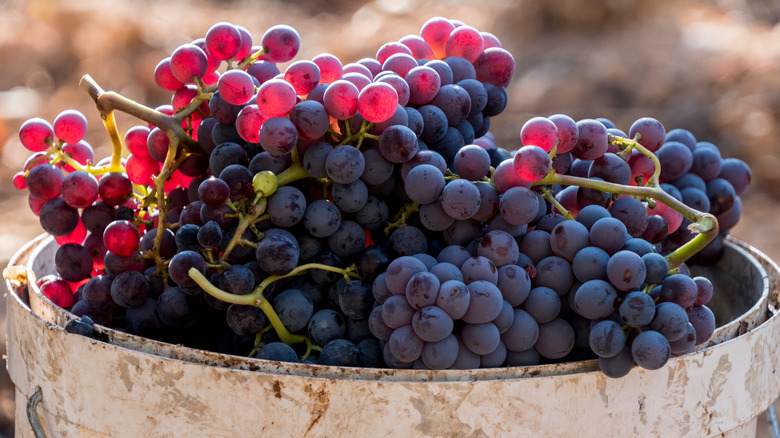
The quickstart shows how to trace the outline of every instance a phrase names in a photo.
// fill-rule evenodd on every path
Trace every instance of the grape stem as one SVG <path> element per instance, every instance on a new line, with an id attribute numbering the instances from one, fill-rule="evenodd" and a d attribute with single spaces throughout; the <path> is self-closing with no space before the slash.
<path id="1" fill-rule="evenodd" d="M 661 168 L 660 162 L 655 154 L 637 142 L 642 138 L 640 134 L 636 135 L 634 140 L 623 137 L 615 136 L 610 134 L 608 137 L 608 141 L 612 144 L 620 147 L 624 150 L 620 153 L 621 158 L 627 159 L 628 155 L 632 149 L 638 150 L 650 159 L 651 159 L 654 165 L 654 171 L 648 182 L 649 185 L 653 187 L 660 187 L 660 182 L 659 184 Z"/>
<path id="2" fill-rule="evenodd" d="M 247 228 L 253 225 L 258 217 L 265 213 L 267 202 L 267 197 L 262 197 L 255 203 L 253 203 L 246 214 L 239 213 L 239 222 L 234 234 L 228 244 L 219 258 L 219 264 L 225 263 L 233 248 L 243 240 L 243 235 Z"/>
<path id="3" fill-rule="evenodd" d="M 564 207 L 560 203 L 552 194 L 551 190 L 546 187 L 542 189 L 542 195 L 544 199 L 551 203 L 566 219 L 570 220 L 574 220 L 574 218 L 568 210 Z"/>
<path id="4" fill-rule="evenodd" d="M 401 208 L 397 214 L 394 221 L 390 223 L 385 227 L 384 232 L 385 234 L 389 234 L 391 230 L 404 226 L 411 215 L 416 212 L 419 212 L 420 208 L 420 204 L 412 202 L 408 203 Z"/>
<path id="5" fill-rule="evenodd" d="M 201 272 L 194 268 L 190 268 L 188 274 L 205 292 L 222 301 L 233 304 L 244 305 L 252 305 L 261 309 L 268 319 L 282 342 L 289 345 L 307 342 L 307 356 L 313 348 L 311 342 L 306 336 L 290 333 L 281 320 L 271 304 L 263 295 L 264 290 L 271 284 L 280 279 L 300 275 L 310 269 L 320 269 L 341 274 L 346 277 L 357 278 L 354 266 L 346 268 L 339 268 L 317 263 L 310 263 L 298 266 L 288 273 L 283 275 L 266 277 L 251 293 L 246 295 L 236 295 L 220 289 L 212 284 Z"/>
<path id="6" fill-rule="evenodd" d="M 141 104 L 112 91 L 104 91 L 90 75 L 84 75 L 79 84 L 94 100 L 101 114 L 110 112 L 114 110 L 118 110 L 158 127 L 171 137 L 172 136 L 181 138 L 186 146 L 199 147 L 198 143 L 186 134 L 180 123 L 199 105 L 192 103 L 179 112 L 174 116 L 170 116 Z M 193 107 L 188 115 L 186 111 Z"/>
<path id="7" fill-rule="evenodd" d="M 559 184 L 566 186 L 577 186 L 594 189 L 615 194 L 623 194 L 654 199 L 665 204 L 693 222 L 689 227 L 694 232 L 700 233 L 692 239 L 665 257 L 670 269 L 674 269 L 702 249 L 718 235 L 718 221 L 712 214 L 698 211 L 682 203 L 658 187 L 647 187 L 629 186 L 575 176 L 552 173 L 534 184 L 534 186 L 542 186 Z"/>

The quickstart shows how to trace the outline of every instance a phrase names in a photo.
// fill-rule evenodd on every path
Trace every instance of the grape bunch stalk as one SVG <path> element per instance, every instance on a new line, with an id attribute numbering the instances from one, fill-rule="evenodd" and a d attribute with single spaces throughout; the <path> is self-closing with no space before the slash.
<path id="1" fill-rule="evenodd" d="M 16 188 L 29 190 L 29 206 L 60 246 L 55 255 L 56 273 L 37 280 L 44 297 L 79 317 L 153 339 L 261 359 L 344 366 L 441 369 L 517 366 L 594 358 L 608 377 L 623 377 L 634 365 L 657 370 L 670 359 L 707 342 L 715 329 L 715 317 L 707 305 L 715 290 L 705 277 L 692 277 L 685 262 L 713 263 L 723 253 L 723 239 L 741 216 L 743 194 L 750 182 L 750 169 L 740 159 L 723 159 L 717 147 L 680 128 L 669 131 L 655 118 L 640 118 L 625 133 L 603 118 L 578 120 L 562 114 L 531 118 L 521 127 L 521 146 L 513 151 L 497 146 L 489 121 L 505 109 L 516 62 L 495 36 L 458 21 L 436 16 L 424 23 L 420 32 L 380 46 L 375 56 L 344 64 L 329 52 L 290 63 L 282 73 L 278 64 L 292 61 L 300 48 L 299 34 L 287 24 L 270 27 L 256 46 L 248 29 L 227 22 L 216 23 L 203 37 L 178 47 L 153 71 L 157 85 L 172 92 L 171 104 L 152 108 L 101 88 L 88 74 L 79 83 L 94 100 L 113 147 L 111 156 L 96 161 L 91 147 L 84 139 L 88 119 L 76 110 L 63 111 L 52 123 L 36 117 L 20 126 L 20 142 L 33 153 L 13 180 Z M 144 122 L 121 133 L 114 117 L 119 110 Z"/>

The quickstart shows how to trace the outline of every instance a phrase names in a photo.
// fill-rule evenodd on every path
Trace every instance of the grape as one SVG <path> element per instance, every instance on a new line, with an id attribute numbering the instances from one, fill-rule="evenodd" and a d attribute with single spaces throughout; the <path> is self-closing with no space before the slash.
<path id="1" fill-rule="evenodd" d="M 418 309 L 412 318 L 412 326 L 416 335 L 425 342 L 439 342 L 452 335 L 453 325 L 453 321 L 444 310 L 436 306 L 431 305 Z"/>
<path id="2" fill-rule="evenodd" d="M 722 160 L 721 167 L 718 177 L 727 180 L 732 186 L 737 196 L 741 195 L 749 186 L 752 176 L 750 169 L 746 163 L 736 158 L 727 158 Z"/>
<path id="3" fill-rule="evenodd" d="M 295 146 L 298 139 L 298 132 L 292 121 L 282 117 L 272 117 L 265 121 L 261 126 L 258 137 L 259 142 L 263 149 L 271 155 L 277 157 L 290 153 Z"/>
<path id="4" fill-rule="evenodd" d="M 27 187 L 31 195 L 43 200 L 49 200 L 57 197 L 60 195 L 64 178 L 62 171 L 53 165 L 48 164 L 34 166 L 30 171 L 27 177 Z"/>
<path id="5" fill-rule="evenodd" d="M 641 256 L 646 268 L 646 273 L 645 282 L 649 284 L 659 284 L 666 278 L 669 268 L 668 264 L 665 258 L 659 254 L 655 253 L 649 253 Z"/>
<path id="6" fill-rule="evenodd" d="M 710 205 L 709 211 L 716 216 L 728 211 L 734 204 L 737 197 L 736 191 L 728 181 L 722 178 L 716 178 L 707 182 L 706 194 L 709 199 Z"/>
<path id="7" fill-rule="evenodd" d="M 404 325 L 393 332 L 388 341 L 387 345 L 393 357 L 400 361 L 407 362 L 411 362 L 420 357 L 425 342 L 419 338 L 415 333 L 411 325 Z"/>
<path id="8" fill-rule="evenodd" d="M 592 351 L 600 357 L 612 357 L 618 355 L 622 351 L 626 341 L 625 333 L 619 324 L 611 320 L 603 320 L 594 324 L 590 331 L 589 338 L 589 345 Z"/>
<path id="9" fill-rule="evenodd" d="M 573 156 L 582 160 L 593 160 L 602 156 L 607 150 L 608 146 L 606 129 L 603 124 L 593 119 L 585 119 L 576 122 L 578 134 L 578 139 L 571 152 Z"/>
<path id="10" fill-rule="evenodd" d="M 361 365 L 360 351 L 356 345 L 344 339 L 335 339 L 324 345 L 320 355 L 320 363 L 323 365 L 343 366 L 356 367 Z"/>
<path id="11" fill-rule="evenodd" d="M 622 319 L 628 326 L 640 328 L 648 325 L 652 320 L 655 314 L 655 304 L 652 298 L 646 293 L 636 291 L 630 293 L 625 296 L 619 308 L 619 312 Z"/>
<path id="12" fill-rule="evenodd" d="M 235 105 L 242 105 L 248 103 L 254 96 L 254 85 L 252 76 L 241 70 L 234 69 L 226 72 L 220 76 L 217 87 L 220 96 L 228 103 Z"/>
<path id="13" fill-rule="evenodd" d="M 607 153 L 593 160 L 588 170 L 588 178 L 599 178 L 607 182 L 626 185 L 630 183 L 632 174 L 629 164 L 624 160 L 618 156 L 612 153 Z"/>
<path id="14" fill-rule="evenodd" d="M 496 267 L 502 267 L 506 265 L 513 264 L 517 259 L 519 255 L 519 251 L 517 243 L 511 235 L 504 231 L 497 230 L 486 233 L 480 241 L 478 249 L 478 255 L 485 257 L 491 260 Z"/>
<path id="15" fill-rule="evenodd" d="M 682 338 L 676 341 L 669 343 L 670 345 L 671 354 L 676 355 L 680 355 L 688 353 L 692 351 L 696 345 L 696 332 L 692 324 L 689 322 L 687 332 Z"/>
<path id="16" fill-rule="evenodd" d="M 454 171 L 462 178 L 471 181 L 477 181 L 486 176 L 489 171 L 490 165 L 490 158 L 487 152 L 481 147 L 474 145 L 468 145 L 461 148 L 455 156 L 454 161 Z"/>
<path id="17" fill-rule="evenodd" d="M 626 227 L 628 234 L 633 237 L 637 237 L 641 235 L 647 227 L 648 221 L 648 212 L 644 205 L 636 199 L 631 197 L 624 197 L 615 201 L 609 209 L 610 214 L 621 221 Z M 665 205 L 658 203 L 657 205 Z"/>
<path id="18" fill-rule="evenodd" d="M 589 244 L 589 234 L 587 228 L 579 222 L 575 221 L 567 220 L 555 226 L 550 236 L 550 246 L 553 254 L 563 258 L 570 262 L 574 259 L 575 255 Z"/>
<path id="19" fill-rule="evenodd" d="M 551 161 L 549 156 L 543 148 L 531 145 L 526 145 L 518 150 L 514 157 L 514 167 L 518 177 L 525 181 L 532 182 L 536 182 L 541 180 L 551 171 Z"/>
<path id="20" fill-rule="evenodd" d="M 429 46 L 433 53 L 433 57 L 440 59 L 444 57 L 446 52 L 446 45 L 450 35 L 455 28 L 451 22 L 445 18 L 441 17 L 433 17 L 424 23 L 419 34 Z"/>
<path id="21" fill-rule="evenodd" d="M 498 279 L 498 273 L 496 265 L 491 260 L 486 257 L 478 256 L 468 258 L 462 265 L 461 269 L 464 279 L 464 281 L 467 285 L 475 281 L 487 281 L 493 284 L 496 284 Z"/>
<path id="22" fill-rule="evenodd" d="M 409 128 L 399 125 L 395 125 L 388 128 L 380 135 L 379 144 L 379 149 L 383 157 L 390 162 L 395 163 L 403 163 L 409 161 L 419 150 L 415 134 Z"/>
<path id="23" fill-rule="evenodd" d="M 344 184 L 334 183 L 332 187 L 332 195 L 334 202 L 340 209 L 346 213 L 353 213 L 359 211 L 366 204 L 368 197 L 368 191 L 366 185 L 362 180 L 359 179 L 349 184 Z"/>
<path id="24" fill-rule="evenodd" d="M 657 120 L 649 117 L 645 117 L 637 120 L 633 123 L 627 136 L 634 139 L 637 134 L 639 134 L 641 138 L 637 142 L 652 152 L 657 150 L 667 141 L 664 126 Z"/>
<path id="25" fill-rule="evenodd" d="M 328 243 L 332 251 L 339 257 L 346 258 L 354 255 L 360 252 L 365 245 L 366 241 L 365 231 L 358 223 L 344 219 L 335 233 L 328 237 Z"/>
<path id="26" fill-rule="evenodd" d="M 112 277 L 105 275 L 99 275 L 91 279 L 86 284 L 82 292 L 82 299 L 89 310 L 100 313 L 110 312 L 118 306 L 112 298 L 111 293 L 111 285 L 113 281 Z"/>
<path id="27" fill-rule="evenodd" d="M 567 153 L 573 149 L 577 143 L 579 135 L 578 131 L 578 127 L 575 121 L 568 116 L 561 114 L 556 114 L 547 118 L 556 126 L 557 140 L 558 142 L 556 150 L 557 154 Z M 546 149 L 544 145 L 536 145 L 545 149 Z"/>
<path id="28" fill-rule="evenodd" d="M 561 296 L 567 293 L 571 287 L 573 282 L 573 276 L 570 264 L 565 259 L 555 256 L 551 256 L 543 259 L 536 264 L 536 275 L 533 281 L 533 286 L 538 287 L 543 286 L 548 287 L 554 290 Z"/>
<path id="29" fill-rule="evenodd" d="M 271 233 L 267 232 L 264 238 L 259 242 L 256 252 L 256 259 L 261 269 L 267 273 L 273 275 L 285 275 L 294 269 L 297 265 L 299 254 L 299 248 L 297 243 L 293 236 L 288 232 L 282 230 L 276 229 L 278 232 Z"/>
<path id="30" fill-rule="evenodd" d="M 481 355 L 486 355 L 492 353 L 498 346 L 501 341 L 501 337 L 496 326 L 489 322 L 488 323 L 472 324 L 467 324 L 463 326 L 461 334 L 464 346 L 474 353 Z"/>
<path id="31" fill-rule="evenodd" d="M 178 47 L 173 53 L 170 59 L 170 70 L 174 78 L 184 84 L 192 82 L 192 77 L 203 78 L 207 72 L 208 62 L 206 54 L 202 49 L 195 45 L 191 44 L 185 44 Z"/>
<path id="32" fill-rule="evenodd" d="M 272 301 L 273 308 L 286 328 L 292 332 L 297 332 L 307 327 L 309 321 L 312 317 L 314 309 L 313 303 L 309 297 L 301 291 L 297 289 L 287 289 L 274 297 Z"/>
<path id="33" fill-rule="evenodd" d="M 337 207 L 332 203 L 326 200 L 317 200 L 307 205 L 303 218 L 304 226 L 310 234 L 316 237 L 328 237 L 337 231 L 341 223 L 341 217 Z"/>
<path id="34" fill-rule="evenodd" d="M 446 213 L 455 219 L 461 220 L 470 218 L 476 213 L 479 208 L 480 202 L 479 191 L 473 183 L 460 179 L 449 182 L 443 189 L 441 195 L 441 203 L 442 207 Z"/>
<path id="35" fill-rule="evenodd" d="M 429 66 L 419 66 L 411 69 L 405 76 L 405 80 L 408 84 L 409 90 L 409 102 L 416 105 L 425 105 L 432 101 L 439 91 L 441 87 L 441 79 L 438 72 Z"/>
<path id="36" fill-rule="evenodd" d="M 567 355 L 574 348 L 574 331 L 570 324 L 561 318 L 557 318 L 548 323 L 539 325 L 539 332 L 538 339 L 534 346 L 541 356 L 550 359 L 559 359 Z"/>
<path id="37" fill-rule="evenodd" d="M 516 265 L 507 265 L 502 267 L 498 271 L 499 275 L 497 285 L 502 294 L 502 297 L 514 307 L 519 306 L 527 297 L 530 292 L 531 286 L 531 280 L 527 272 L 523 269 Z"/>
<path id="38" fill-rule="evenodd" d="M 692 133 L 685 129 L 678 128 L 667 132 L 665 142 L 676 141 L 682 143 L 687 146 L 692 150 L 696 148 L 697 142 L 696 138 Z"/>
<path id="39" fill-rule="evenodd" d="M 215 249 L 222 241 L 222 232 L 220 226 L 214 221 L 208 221 L 204 226 L 199 229 L 197 237 L 200 246 L 207 249 Z"/>
<path id="40" fill-rule="evenodd" d="M 282 342 L 271 342 L 260 348 L 254 357 L 258 359 L 269 360 L 284 362 L 299 362 L 298 355 L 292 347 Z"/>
<path id="41" fill-rule="evenodd" d="M 551 238 L 550 233 L 539 229 L 537 225 L 537 228 L 527 233 L 519 243 L 519 248 L 520 252 L 528 256 L 532 261 L 535 264 L 545 258 L 553 255 L 549 243 Z"/>
<path id="42" fill-rule="evenodd" d="M 382 72 L 392 72 L 404 78 L 410 70 L 418 66 L 418 64 L 414 57 L 409 54 L 403 53 L 396 53 L 389 56 L 382 64 Z M 379 76 L 375 75 L 375 80 Z"/>
<path id="43" fill-rule="evenodd" d="M 363 151 L 365 166 L 363 173 L 361 175 L 361 179 L 368 184 L 376 185 L 387 181 L 392 175 L 395 168 L 393 164 L 385 159 L 378 149 L 370 149 Z"/>
<path id="44" fill-rule="evenodd" d="M 278 188 L 276 192 L 268 198 L 267 208 L 267 212 L 272 223 L 277 226 L 286 228 L 295 225 L 303 219 L 307 209 L 306 199 L 303 193 L 297 188 L 290 186 L 283 186 Z"/>
<path id="45" fill-rule="evenodd" d="M 614 254 L 610 259 L 607 265 L 607 275 L 609 282 L 619 290 L 624 291 L 636 290 L 645 282 L 646 272 L 645 264 L 639 255 L 630 251 L 621 250 Z"/>
<path id="46" fill-rule="evenodd" d="M 68 243 L 58 248 L 55 254 L 54 261 L 57 273 L 65 280 L 71 282 L 77 282 L 89 278 L 93 268 L 93 264 L 92 257 L 88 249 L 80 245 L 73 243 Z"/>
<path id="47" fill-rule="evenodd" d="M 297 95 L 306 95 L 320 82 L 321 76 L 320 70 L 316 63 L 310 61 L 302 60 L 292 63 L 286 70 L 284 76 L 285 80 L 293 85 Z"/>
<path id="48" fill-rule="evenodd" d="M 103 202 L 113 205 L 120 205 L 127 201 L 132 192 L 132 182 L 128 179 L 126 174 L 117 172 L 112 172 L 104 175 L 100 178 L 98 191 L 99 195 Z"/>
<path id="49" fill-rule="evenodd" d="M 59 139 L 67 143 L 77 143 L 83 139 L 87 129 L 87 121 L 85 116 L 80 112 L 76 110 L 67 110 L 62 112 L 55 118 L 52 126 L 54 135 Z"/>
<path id="50" fill-rule="evenodd" d="M 241 44 L 241 34 L 237 28 L 231 24 L 226 22 L 220 22 L 212 26 L 207 32 L 205 38 L 205 44 L 208 52 L 218 60 L 227 60 L 237 55 Z"/>
<path id="51" fill-rule="evenodd" d="M 298 34 L 292 27 L 285 25 L 277 25 L 268 29 L 262 37 L 261 44 L 265 55 L 269 61 L 276 62 L 286 62 L 292 59 L 298 52 L 300 45 L 300 39 Z"/>
<path id="52" fill-rule="evenodd" d="M 469 114 L 471 109 L 471 103 L 469 95 L 467 91 L 458 85 L 452 84 L 447 84 L 441 86 L 437 94 L 429 103 L 439 108 L 444 112 L 450 126 L 455 126 L 465 120 Z"/>
<path id="53" fill-rule="evenodd" d="M 697 296 L 696 300 L 693 304 L 701 306 L 707 304 L 712 298 L 714 293 L 714 289 L 712 284 L 708 278 L 698 276 L 693 278 L 694 282 L 696 283 L 697 289 Z"/>
<path id="54" fill-rule="evenodd" d="M 389 243 L 393 251 L 399 255 L 413 255 L 418 258 L 422 256 L 426 256 L 425 252 L 428 246 L 428 242 L 425 235 L 421 229 L 413 226 L 403 226 L 393 232 L 390 237 Z"/>
<path id="55" fill-rule="evenodd" d="M 524 187 L 512 187 L 504 192 L 503 196 L 500 198 L 499 209 L 502 216 L 505 221 L 513 225 L 524 225 L 529 223 L 536 217 L 539 207 L 538 198 L 528 189 Z"/>
<path id="56" fill-rule="evenodd" d="M 486 82 L 499 87 L 506 87 L 509 83 L 514 73 L 515 67 L 515 63 L 513 57 L 507 50 L 497 47 L 493 47 L 484 50 L 474 62 L 475 69 L 477 74 L 476 79 L 482 82 Z"/>
<path id="57" fill-rule="evenodd" d="M 574 305 L 575 311 L 586 318 L 593 320 L 599 320 L 607 317 L 616 309 L 617 299 L 617 294 L 614 288 L 608 282 L 598 279 L 594 279 L 584 283 L 576 290 L 574 298 Z"/>
<path id="58" fill-rule="evenodd" d="M 606 375 L 611 378 L 619 378 L 628 374 L 633 367 L 634 361 L 630 347 L 627 345 L 617 354 L 610 357 L 599 357 L 598 361 L 600 370 Z"/>
<path id="59" fill-rule="evenodd" d="M 654 318 L 648 326 L 653 330 L 661 333 L 665 338 L 671 342 L 676 341 L 683 337 L 687 329 L 688 317 L 684 309 L 675 303 L 669 302 L 661 302 L 656 307 L 656 312 Z"/>
<path id="60" fill-rule="evenodd" d="M 658 369 L 665 365 L 670 356 L 671 350 L 669 342 L 661 333 L 651 330 L 646 330 L 641 333 L 632 341 L 631 348 L 631 353 L 634 360 L 640 367 L 650 370 Z"/>
<path id="61" fill-rule="evenodd" d="M 521 129 L 520 135 L 523 145 L 528 146 L 532 145 L 540 148 L 549 153 L 558 143 L 559 137 L 558 127 L 554 121 L 550 119 L 542 117 L 534 117 L 526 122 Z M 556 152 L 567 152 L 559 149 Z"/>
<path id="62" fill-rule="evenodd" d="M 442 282 L 437 294 L 435 302 L 436 306 L 443 310 L 454 320 L 462 318 L 466 313 L 469 307 L 471 294 L 469 288 L 463 283 L 456 279 Z"/>
<path id="63" fill-rule="evenodd" d="M 561 309 L 561 299 L 555 291 L 546 287 L 536 287 L 531 290 L 528 296 L 523 303 L 523 307 L 537 322 L 541 324 L 549 322 L 557 317 Z"/>
<path id="64" fill-rule="evenodd" d="M 689 323 L 694 327 L 696 340 L 694 345 L 700 345 L 708 341 L 714 332 L 716 327 L 715 317 L 712 311 L 705 305 L 694 305 L 691 309 L 688 315 Z"/>
<path id="65" fill-rule="evenodd" d="M 447 117 L 441 109 L 433 105 L 424 105 L 418 108 L 423 120 L 423 131 L 419 138 L 426 143 L 434 143 L 442 139 L 446 135 L 448 124 Z"/>
<path id="66" fill-rule="evenodd" d="M 308 332 L 309 336 L 316 345 L 323 346 L 335 339 L 343 338 L 346 334 L 346 323 L 343 316 L 337 311 L 330 309 L 322 309 L 313 314 L 310 319 L 308 325 Z"/>
<path id="67" fill-rule="evenodd" d="M 681 274 L 673 274 L 662 280 L 661 287 L 661 300 L 675 303 L 684 308 L 690 308 L 697 301 L 698 295 L 698 288 L 697 284 L 691 277 Z"/>
<path id="68" fill-rule="evenodd" d="M 577 280 L 583 283 L 594 279 L 607 280 L 607 265 L 610 259 L 609 254 L 601 248 L 593 246 L 582 248 L 574 257 L 572 263 L 572 271 Z"/>
<path id="69" fill-rule="evenodd" d="M 347 145 L 342 145 L 335 148 L 326 158 L 325 169 L 329 178 L 340 184 L 349 184 L 358 180 L 363 172 L 365 167 L 365 161 L 363 156 L 358 149 L 353 146 Z"/>
<path id="70" fill-rule="evenodd" d="M 458 356 L 459 346 L 458 340 L 452 333 L 441 340 L 436 342 L 426 342 L 421 353 L 421 359 L 426 366 L 431 369 L 445 369 L 451 367 L 455 362 Z"/>
<path id="71" fill-rule="evenodd" d="M 660 148 L 655 152 L 661 165 L 661 171 L 660 178 L 669 181 L 675 180 L 679 178 L 690 170 L 693 162 L 693 155 L 690 149 L 682 143 L 674 141 L 668 141 Z"/>

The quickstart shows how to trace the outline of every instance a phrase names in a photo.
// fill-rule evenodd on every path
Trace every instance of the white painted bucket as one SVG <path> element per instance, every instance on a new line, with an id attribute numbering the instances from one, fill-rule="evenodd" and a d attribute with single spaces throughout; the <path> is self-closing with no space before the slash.
<path id="1" fill-rule="evenodd" d="M 119 437 L 194 436 L 215 437 L 267 436 L 278 437 L 323 436 L 333 437 L 548 436 L 604 437 L 609 436 L 755 436 L 756 418 L 780 395 L 779 351 L 780 319 L 777 315 L 780 274 L 777 265 L 749 245 L 730 239 L 725 259 L 710 274 L 722 304 L 713 304 L 716 315 L 731 321 L 718 329 L 715 344 L 672 360 L 660 370 L 648 371 L 636 367 L 624 378 L 611 380 L 598 371 L 596 361 L 542 366 L 453 371 L 362 369 L 282 363 L 241 358 L 160 343 L 109 329 L 100 329 L 109 340 L 102 342 L 65 332 L 61 327 L 71 317 L 29 287 L 31 307 L 15 292 L 25 288 L 8 279 L 8 369 L 16 388 L 18 437 L 34 436 L 25 409 L 31 396 L 39 392 L 40 403 L 30 411 L 39 420 L 47 436 L 110 436 Z M 29 265 L 37 276 L 50 272 L 56 243 L 39 238 L 17 253 L 10 265 Z"/>

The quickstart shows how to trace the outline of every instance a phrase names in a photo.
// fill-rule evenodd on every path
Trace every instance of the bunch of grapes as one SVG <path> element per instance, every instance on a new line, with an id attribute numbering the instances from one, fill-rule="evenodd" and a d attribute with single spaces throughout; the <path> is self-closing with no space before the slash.
<path id="1" fill-rule="evenodd" d="M 692 257 L 711 263 L 723 252 L 722 236 L 740 219 L 742 193 L 750 182 L 750 170 L 741 160 L 722 159 L 717 148 L 680 129 L 667 132 L 656 119 L 640 118 L 624 134 L 606 119 L 576 120 L 561 114 L 530 119 L 521 129 L 522 146 L 516 152 L 497 146 L 489 120 L 505 109 L 515 62 L 496 37 L 455 20 L 436 17 L 424 23 L 420 32 L 380 46 L 375 57 L 344 64 L 334 55 L 325 53 L 278 68 L 294 58 L 301 44 L 296 30 L 284 24 L 267 29 L 256 46 L 248 30 L 229 23 L 214 24 L 202 38 L 181 46 L 157 65 L 153 76 L 160 87 L 173 93 L 171 104 L 152 109 L 101 88 L 86 75 L 81 84 L 95 100 L 114 147 L 112 156 L 98 162 L 83 138 L 88 121 L 79 111 L 64 111 L 51 123 L 36 117 L 20 128 L 21 143 L 34 153 L 13 180 L 17 188 L 29 190 L 30 206 L 60 245 L 55 257 L 57 273 L 38 280 L 43 294 L 59 306 L 102 325 L 169 342 L 263 359 L 346 366 L 441 369 L 516 366 L 596 357 L 608 376 L 623 376 L 636 364 L 649 369 L 661 368 L 672 354 L 682 354 L 707 341 L 715 329 L 715 318 L 706 305 L 714 291 L 706 277 L 691 278 L 684 262 Z M 112 114 L 118 109 L 145 121 L 120 135 Z"/>

